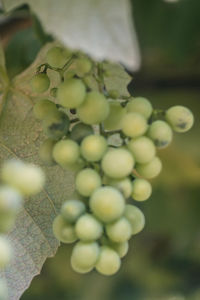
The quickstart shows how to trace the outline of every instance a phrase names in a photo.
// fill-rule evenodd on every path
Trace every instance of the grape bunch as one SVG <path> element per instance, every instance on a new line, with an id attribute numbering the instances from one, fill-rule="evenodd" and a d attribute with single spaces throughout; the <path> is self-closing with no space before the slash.
<path id="1" fill-rule="evenodd" d="M 72 269 L 80 273 L 86 273 L 95 268 L 100 273 L 106 275 L 115 274 L 120 268 L 121 260 L 128 252 L 128 242 L 132 236 L 140 232 L 145 224 L 145 219 L 141 210 L 132 201 L 146 201 L 151 195 L 153 189 L 149 180 L 159 175 L 163 165 L 157 154 L 157 149 L 164 149 L 172 142 L 173 132 L 187 132 L 192 126 L 194 121 L 192 113 L 188 108 L 181 106 L 173 106 L 166 111 L 154 110 L 150 101 L 143 97 L 123 97 L 115 90 L 107 91 L 103 76 L 107 76 L 102 64 L 92 62 L 88 57 L 71 54 L 60 47 L 53 47 L 47 52 L 44 70 L 36 74 L 31 81 L 31 86 L 35 92 L 47 91 L 50 85 L 50 81 L 47 74 L 48 68 L 59 73 L 61 79 L 58 86 L 51 88 L 50 94 L 55 101 L 46 98 L 38 101 L 34 107 L 34 116 L 42 122 L 44 132 L 48 137 L 40 147 L 39 154 L 42 161 L 49 166 L 57 164 L 63 168 L 75 171 L 75 192 L 70 199 L 63 203 L 60 213 L 53 222 L 53 231 L 56 238 L 63 243 L 76 243 L 72 251 L 71 260 Z M 88 84 L 88 77 L 92 77 L 97 81 L 99 89 L 92 89 Z M 114 142 L 117 135 L 118 143 Z"/>
<path id="2" fill-rule="evenodd" d="M 31 164 L 25 163 L 19 160 L 9 160 L 4 163 L 1 170 L 1 177 L 2 183 L 0 186 L 0 270 L 4 270 L 7 266 L 12 258 L 13 252 L 10 244 L 5 235 L 14 227 L 15 221 L 17 215 L 20 211 L 22 207 L 23 203 L 23 197 L 28 196 L 34 195 L 41 191 L 44 183 L 44 175 L 41 169 L 36 166 Z M 0 281 L 0 299 L 4 300 L 8 299 L 6 283 L 4 281 Z"/>

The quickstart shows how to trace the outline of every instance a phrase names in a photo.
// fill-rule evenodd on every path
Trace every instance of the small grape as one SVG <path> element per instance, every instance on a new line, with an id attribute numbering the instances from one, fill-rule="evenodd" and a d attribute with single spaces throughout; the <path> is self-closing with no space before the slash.
<path id="1" fill-rule="evenodd" d="M 69 222 L 72 223 L 76 222 L 79 217 L 84 213 L 85 213 L 86 208 L 84 203 L 82 201 L 78 200 L 69 200 L 65 202 L 64 202 L 61 208 L 61 214 L 64 219 Z"/>
<path id="2" fill-rule="evenodd" d="M 54 219 L 53 224 L 53 231 L 55 238 L 64 243 L 72 243 L 76 241 L 77 239 L 77 237 L 75 231 L 74 226 L 66 221 L 63 217 L 64 216 L 59 215 Z"/>
<path id="3" fill-rule="evenodd" d="M 47 139 L 40 145 L 39 152 L 39 156 L 43 163 L 47 165 L 51 166 L 55 164 L 55 162 L 53 158 L 52 151 L 53 153 L 53 148 L 56 142 L 56 140 L 50 139 L 51 138 Z"/>
<path id="4" fill-rule="evenodd" d="M 141 97 L 132 98 L 132 96 L 129 102 L 126 107 L 127 107 L 127 112 L 133 112 L 138 113 L 142 115 L 147 119 L 151 116 L 153 109 L 151 104 L 150 101 L 145 98 Z"/>
<path id="5" fill-rule="evenodd" d="M 42 93 L 48 90 L 48 89 L 50 85 L 50 81 L 47 75 L 48 74 L 41 73 L 39 74 L 37 74 L 31 79 L 30 84 L 33 91 L 34 92 L 38 93 Z"/>
<path id="6" fill-rule="evenodd" d="M 106 231 L 107 235 L 110 239 L 112 241 L 117 243 L 121 243 L 126 241 L 129 240 L 132 234 L 132 230 L 131 225 L 128 220 L 124 217 L 122 217 L 114 222 L 113 222 L 106 225 Z"/>
<path id="7" fill-rule="evenodd" d="M 95 190 L 101 186 L 101 178 L 98 173 L 94 170 L 90 168 L 86 168 L 78 173 L 76 177 L 75 183 L 77 191 L 82 195 L 85 196 L 90 196 Z"/>
<path id="8" fill-rule="evenodd" d="M 38 101 L 34 106 L 33 110 L 34 116 L 38 119 L 42 120 L 46 118 L 46 116 L 57 111 L 57 108 L 55 104 L 51 101 L 47 99 L 43 99 L 43 100 Z"/>
<path id="9" fill-rule="evenodd" d="M 54 68 L 63 68 L 69 58 L 71 54 L 69 50 L 61 48 L 62 47 L 54 47 L 50 49 L 49 49 L 46 55 L 46 60 L 49 65 Z"/>
<path id="10" fill-rule="evenodd" d="M 148 138 L 144 136 L 142 136 L 135 139 L 131 139 L 128 144 L 128 148 L 131 153 L 132 153 L 134 158 L 135 158 L 136 162 L 141 163 L 147 163 L 153 159 L 156 153 L 156 149 L 154 143 Z"/>
<path id="11" fill-rule="evenodd" d="M 78 220 L 75 226 L 75 230 L 77 235 L 80 240 L 87 242 L 97 240 L 102 235 L 103 231 L 103 227 L 101 223 L 93 216 L 89 214 L 83 214 Z"/>
<path id="12" fill-rule="evenodd" d="M 144 179 L 138 178 L 133 181 L 133 187 L 132 198 L 137 201 L 144 201 L 148 199 L 151 196 L 152 192 L 152 187 L 150 183 L 146 180 Z"/>
<path id="13" fill-rule="evenodd" d="M 104 247 L 101 247 L 99 258 L 96 264 L 96 268 L 98 272 L 104 275 L 111 275 L 115 274 L 119 270 L 121 263 L 120 258 L 116 251 L 111 248 L 107 246 L 102 246 Z"/>
<path id="14" fill-rule="evenodd" d="M 161 160 L 157 157 L 154 157 L 153 160 L 145 164 L 140 164 L 136 165 L 136 170 L 139 174 L 141 176 L 145 178 L 150 179 L 155 177 L 158 176 L 162 169 L 162 164 Z"/>
<path id="15" fill-rule="evenodd" d="M 115 178 L 115 179 L 122 178 L 127 176 L 132 172 L 134 165 L 134 161 L 133 157 L 129 151 L 125 149 L 121 148 L 117 149 L 109 149 L 105 154 L 103 157 L 101 165 L 103 170 L 108 177 Z"/>
<path id="16" fill-rule="evenodd" d="M 71 78 L 66 80 L 58 86 L 57 94 L 57 98 L 59 102 L 63 107 L 73 109 L 71 108 L 76 108 L 80 106 L 83 102 L 85 98 L 86 94 L 86 88 L 83 82 L 79 79 L 73 78 Z"/>
<path id="17" fill-rule="evenodd" d="M 10 261 L 12 256 L 12 253 L 10 244 L 5 237 L 1 235 L 0 238 L 0 269 L 2 269 L 6 267 Z"/>
<path id="18" fill-rule="evenodd" d="M 14 216 L 18 213 L 22 206 L 22 203 L 23 201 L 21 196 L 17 190 L 11 187 L 7 186 L 1 186 L 0 189 L 0 216 L 4 214 L 7 215 L 14 215 Z"/>
<path id="19" fill-rule="evenodd" d="M 194 117 L 192 113 L 187 107 L 181 106 L 173 106 L 166 111 L 166 118 L 167 122 L 171 125 L 174 131 L 179 132 L 186 132 L 186 131 L 190 130 L 193 125 L 194 121 Z"/>
<path id="20" fill-rule="evenodd" d="M 69 126 L 70 122 L 68 116 L 64 113 L 60 111 L 58 111 L 54 113 L 47 116 L 43 121 L 43 125 L 44 133 L 49 137 L 53 139 L 59 139 L 66 135 L 69 129 Z"/>
<path id="21" fill-rule="evenodd" d="M 155 121 L 149 126 L 148 135 L 154 142 L 157 148 L 164 148 L 168 146 L 171 142 L 173 137 L 173 133 L 171 128 L 166 122 L 161 120 L 156 120 L 158 121 Z"/>
<path id="22" fill-rule="evenodd" d="M 87 161 L 92 162 L 99 161 L 103 156 L 107 149 L 107 143 L 106 139 L 102 136 L 98 135 L 90 135 L 86 137 L 82 141 L 80 149 L 81 153 L 81 154 Z"/>
<path id="23" fill-rule="evenodd" d="M 122 195 L 119 191 L 112 187 L 101 187 L 96 190 L 95 190 L 90 199 L 90 207 L 95 216 L 104 222 L 111 222 L 115 220 L 121 216 L 123 214 L 125 206 L 125 201 Z"/>
<path id="24" fill-rule="evenodd" d="M 0 300 L 8 300 L 8 290 L 7 285 L 5 281 L 6 280 L 2 280 L 1 278 L 0 283 Z"/>
<path id="25" fill-rule="evenodd" d="M 114 249 L 118 254 L 120 258 L 122 258 L 128 253 L 129 245 L 127 241 L 120 243 L 116 243 L 112 242 L 110 243 L 110 247 Z"/>
<path id="26" fill-rule="evenodd" d="M 106 179 L 104 176 L 104 183 L 108 185 L 112 186 L 118 189 L 123 195 L 126 199 L 130 197 L 132 192 L 132 185 L 131 181 L 128 177 L 121 179 L 114 179 L 106 177 Z"/>
<path id="27" fill-rule="evenodd" d="M 94 132 L 93 128 L 89 125 L 83 123 L 79 123 L 75 125 L 74 126 L 70 134 L 70 138 L 73 140 L 74 140 L 79 143 L 81 143 L 84 138 L 89 135 L 92 135 Z"/>
<path id="28" fill-rule="evenodd" d="M 138 113 L 130 112 L 132 113 L 128 113 L 123 117 L 122 122 L 122 130 L 123 132 L 126 136 L 134 138 L 142 135 L 146 132 L 148 127 L 147 122 L 144 116 Z"/>
<path id="29" fill-rule="evenodd" d="M 76 73 L 77 75 L 81 77 L 90 72 L 92 68 L 92 63 L 89 59 L 85 57 L 86 58 L 80 58 L 76 59 L 75 63 Z"/>
<path id="30" fill-rule="evenodd" d="M 116 90 L 112 89 L 114 90 L 109 90 L 109 97 L 113 98 L 114 99 L 120 98 L 120 94 L 118 90 Z"/>
<path id="31" fill-rule="evenodd" d="M 144 215 L 140 209 L 133 205 L 126 205 L 124 216 L 125 216 L 131 225 L 132 229 L 132 234 L 136 234 L 140 232 L 144 228 L 145 222 L 145 220 Z"/>
<path id="32" fill-rule="evenodd" d="M 108 130 L 118 130 L 122 128 L 122 120 L 126 113 L 126 109 L 121 106 L 120 103 L 119 103 L 115 101 L 111 101 L 113 102 L 109 102 L 110 106 L 110 110 L 109 114 L 103 123 L 105 129 Z"/>
<path id="33" fill-rule="evenodd" d="M 62 140 L 56 143 L 53 149 L 53 157 L 56 162 L 61 166 L 64 167 L 68 167 L 66 166 L 71 165 L 77 162 L 79 158 L 80 152 L 79 147 L 77 143 L 69 139 L 65 139 L 67 140 Z"/>
<path id="34" fill-rule="evenodd" d="M 104 95 L 98 92 L 94 91 L 87 93 L 85 100 L 81 106 L 77 108 L 77 113 L 79 118 L 83 123 L 91 125 L 94 124 L 98 124 L 106 119 L 109 113 L 109 104 Z"/>

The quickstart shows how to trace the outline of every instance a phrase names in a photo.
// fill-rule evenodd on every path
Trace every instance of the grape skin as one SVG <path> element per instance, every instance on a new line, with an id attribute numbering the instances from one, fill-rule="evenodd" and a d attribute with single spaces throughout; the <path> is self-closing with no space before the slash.
<path id="1" fill-rule="evenodd" d="M 50 85 L 50 81 L 47 75 L 48 74 L 41 73 L 40 74 L 36 74 L 31 80 L 30 84 L 33 91 L 34 92 L 38 93 L 42 93 L 48 90 L 48 89 Z"/>
<path id="2" fill-rule="evenodd" d="M 54 113 L 47 116 L 43 121 L 43 129 L 45 134 L 49 137 L 53 139 L 59 139 L 66 135 L 69 129 L 69 124 L 70 124 L 68 116 L 64 113 L 60 111 L 58 111 Z"/>
<path id="3" fill-rule="evenodd" d="M 79 123 L 75 125 L 74 126 L 70 134 L 70 138 L 75 141 L 79 143 L 83 142 L 82 141 L 86 136 L 94 134 L 94 132 L 93 128 L 89 125 L 83 123 Z"/>
<path id="4" fill-rule="evenodd" d="M 49 49 L 46 55 L 46 60 L 49 65 L 54 68 L 63 68 L 67 61 L 71 53 L 67 50 L 60 47 L 54 47 L 50 49 Z"/>
<path id="5" fill-rule="evenodd" d="M 112 186 L 118 189 L 123 195 L 126 199 L 130 197 L 132 192 L 132 185 L 131 181 L 128 177 L 120 179 L 112 179 L 108 177 L 104 177 L 104 183 L 108 185 Z"/>
<path id="6" fill-rule="evenodd" d="M 124 116 L 126 113 L 126 109 L 121 106 L 120 103 L 119 103 L 115 101 L 111 101 L 113 102 L 109 102 L 110 106 L 110 110 L 109 114 L 106 119 L 105 119 L 103 123 L 104 125 L 105 130 L 120 130 L 122 127 L 122 120 Z"/>
<path id="7" fill-rule="evenodd" d="M 118 243 L 121 243 L 126 241 L 129 240 L 132 234 L 132 230 L 131 226 L 129 222 L 125 217 L 121 217 L 121 218 L 112 223 L 106 225 L 106 232 L 111 241 Z"/>
<path id="8" fill-rule="evenodd" d="M 112 242 L 110 243 L 110 247 L 114 249 L 118 254 L 120 258 L 122 258 L 128 253 L 129 245 L 127 241 L 120 243 L 116 243 Z"/>
<path id="9" fill-rule="evenodd" d="M 95 190 L 101 186 L 101 178 L 98 173 L 94 170 L 90 168 L 85 168 L 87 169 L 84 169 L 77 174 L 75 182 L 76 188 L 79 193 L 84 196 L 90 196 L 94 191 Z"/>
<path id="10" fill-rule="evenodd" d="M 150 101 L 143 97 L 139 97 L 133 98 L 131 96 L 131 99 L 127 105 L 127 112 L 134 112 L 138 113 L 142 115 L 147 119 L 151 116 L 153 109 L 151 104 Z"/>
<path id="11" fill-rule="evenodd" d="M 50 139 L 51 138 L 47 139 L 40 145 L 39 152 L 39 156 L 42 161 L 45 165 L 51 166 L 55 164 L 55 162 L 53 158 L 52 151 L 53 153 L 53 148 L 56 142 L 56 140 Z"/>
<path id="12" fill-rule="evenodd" d="M 76 59 L 75 63 L 75 67 L 76 73 L 78 76 L 83 76 L 91 71 L 92 67 L 92 65 L 91 61 L 87 58 L 80 58 Z"/>
<path id="13" fill-rule="evenodd" d="M 144 215 L 140 209 L 133 205 L 126 205 L 124 215 L 130 223 L 132 228 L 132 234 L 134 235 L 138 233 L 143 229 L 145 224 L 145 220 Z"/>
<path id="14" fill-rule="evenodd" d="M 147 133 L 149 137 L 153 140 L 157 148 L 164 148 L 168 146 L 171 142 L 173 137 L 173 133 L 171 127 L 164 121 L 158 120 L 154 122 L 149 126 L 148 133 Z"/>
<path id="15" fill-rule="evenodd" d="M 55 237 L 60 241 L 64 243 L 72 243 L 77 240 L 77 237 L 75 231 L 74 226 L 66 221 L 61 215 L 59 215 L 54 219 L 53 226 L 53 232 Z"/>
<path id="16" fill-rule="evenodd" d="M 102 136 L 98 135 L 90 135 L 86 137 L 82 141 L 80 149 L 81 153 L 81 154 L 87 161 L 91 162 L 95 162 L 100 160 L 106 151 L 107 149 L 107 143 L 106 139 Z"/>
<path id="17" fill-rule="evenodd" d="M 165 116 L 167 121 L 172 127 L 174 131 L 179 132 L 186 132 L 191 129 L 194 123 L 194 117 L 192 113 L 187 107 L 181 106 L 177 105 L 179 106 L 174 106 L 168 109 Z"/>
<path id="18" fill-rule="evenodd" d="M 146 180 L 144 179 L 138 178 L 133 181 L 133 187 L 132 198 L 137 201 L 144 201 L 148 199 L 151 196 L 152 192 L 152 187 L 150 183 Z"/>
<path id="19" fill-rule="evenodd" d="M 71 165 L 77 162 L 79 157 L 80 153 L 79 147 L 77 143 L 69 139 L 65 139 L 67 140 L 62 140 L 56 143 L 53 149 L 53 157 L 56 162 L 61 166 L 64 167 L 68 167 L 66 166 Z"/>
<path id="20" fill-rule="evenodd" d="M 116 251 L 115 251 L 111 248 L 107 246 L 102 246 L 104 247 L 101 247 L 99 258 L 96 264 L 96 270 L 100 273 L 104 275 L 111 275 L 115 274 L 119 270 L 121 263 L 120 257 L 119 256 Z"/>
<path id="21" fill-rule="evenodd" d="M 144 116 L 138 113 L 130 112 L 125 115 L 122 120 L 122 130 L 123 132 L 126 136 L 134 138 L 143 135 L 147 130 L 148 126 L 146 120 Z"/>
<path id="22" fill-rule="evenodd" d="M 64 219 L 69 222 L 72 223 L 76 222 L 79 217 L 83 214 L 85 213 L 86 209 L 85 204 L 79 200 L 69 200 L 65 202 L 64 202 L 61 208 L 61 214 Z"/>
<path id="23" fill-rule="evenodd" d="M 147 179 L 151 179 L 157 176 L 158 176 L 162 169 L 162 164 L 161 160 L 157 157 L 154 157 L 153 160 L 145 164 L 140 164 L 136 165 L 136 170 L 140 176 L 141 176 Z"/>
<path id="24" fill-rule="evenodd" d="M 156 149 L 154 144 L 148 137 L 142 136 L 135 139 L 131 139 L 128 144 L 127 146 L 129 150 L 133 155 L 137 163 L 147 163 L 151 161 L 154 157 L 156 153 Z"/>
<path id="25" fill-rule="evenodd" d="M 37 119 L 44 120 L 46 116 L 57 111 L 57 108 L 55 104 L 51 101 L 47 99 L 44 99 L 39 101 L 34 105 L 33 111 L 34 115 Z"/>
<path id="26" fill-rule="evenodd" d="M 5 237 L 1 235 L 0 238 L 0 269 L 4 269 L 7 266 L 11 259 L 12 255 L 12 253 L 11 248 L 9 243 Z"/>
<path id="27" fill-rule="evenodd" d="M 83 214 L 78 220 L 75 226 L 75 230 L 77 235 L 80 240 L 87 242 L 97 240 L 102 235 L 103 231 L 103 227 L 101 223 L 93 216 L 90 214 Z"/>

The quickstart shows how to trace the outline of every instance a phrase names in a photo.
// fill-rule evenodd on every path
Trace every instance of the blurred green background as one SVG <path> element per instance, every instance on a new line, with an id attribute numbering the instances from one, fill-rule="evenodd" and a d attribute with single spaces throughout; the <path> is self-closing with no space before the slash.
<path id="1" fill-rule="evenodd" d="M 42 300 L 46 299 L 55 300 L 158 300 L 200 300 L 200 294 L 200 0 L 181 0 L 170 4 L 161 0 L 132 0 L 133 6 L 133 13 L 142 55 L 142 66 L 139 72 L 133 74 L 133 80 L 129 87 L 134 96 L 141 95 L 150 99 L 155 107 L 164 109 L 172 105 L 178 104 L 188 106 L 194 113 L 196 122 L 192 130 L 185 134 L 175 134 L 174 142 L 168 149 L 160 151 L 159 155 L 163 161 L 164 168 L 159 178 L 152 181 L 154 189 L 152 197 L 146 202 L 138 205 L 144 211 L 146 218 L 146 226 L 142 233 L 136 236 L 131 240 L 129 253 L 123 260 L 122 268 L 117 275 L 110 277 L 104 277 L 94 272 L 87 275 L 78 275 L 70 269 L 70 260 L 71 246 L 62 246 L 55 257 L 47 260 L 40 275 L 35 278 L 30 287 L 20 299 L 25 300 Z M 37 19 L 24 7 L 18 10 L 5 22 L 0 25 L 0 32 L 6 51 L 7 64 L 10 76 L 17 74 L 27 67 L 33 60 L 42 45 L 52 38 L 43 34 Z"/>

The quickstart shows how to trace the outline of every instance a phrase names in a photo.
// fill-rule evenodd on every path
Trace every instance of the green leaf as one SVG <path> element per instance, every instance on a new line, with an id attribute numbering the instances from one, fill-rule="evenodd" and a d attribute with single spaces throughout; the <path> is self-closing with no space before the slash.
<path id="1" fill-rule="evenodd" d="M 27 3 L 37 15 L 42 23 L 46 31 L 54 35 L 57 39 L 61 41 L 67 46 L 73 49 L 78 49 L 82 50 L 98 60 L 107 59 L 116 62 L 121 62 L 131 69 L 136 70 L 140 64 L 140 59 L 138 46 L 136 36 L 132 22 L 131 15 L 131 9 L 129 0 L 83 0 L 59 0 L 59 2 L 52 0 L 3 0 L 4 7 L 7 11 L 13 9 L 22 4 Z"/>
<path id="2" fill-rule="evenodd" d="M 7 73 L 5 62 L 5 58 L 3 48 L 0 43 L 0 118 L 4 105 L 6 101 L 7 93 L 8 93 L 9 79 Z"/>

